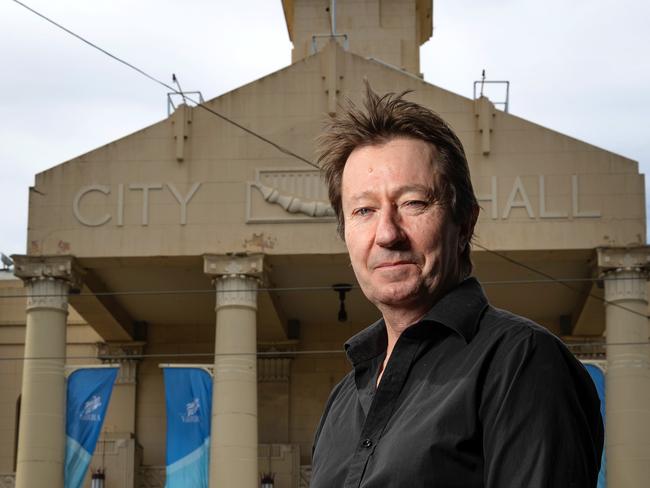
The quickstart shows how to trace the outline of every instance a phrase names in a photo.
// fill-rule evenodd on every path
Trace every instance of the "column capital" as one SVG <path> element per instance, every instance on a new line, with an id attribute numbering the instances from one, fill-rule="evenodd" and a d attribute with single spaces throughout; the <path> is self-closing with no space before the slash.
<path id="1" fill-rule="evenodd" d="M 203 256 L 204 260 L 204 273 L 214 278 L 225 277 L 248 277 L 257 279 L 262 281 L 264 273 L 264 254 L 243 254 L 221 255 L 213 255 L 207 254 Z"/>
<path id="2" fill-rule="evenodd" d="M 140 361 L 139 356 L 142 354 L 145 344 L 144 342 L 100 342 L 96 344 L 97 346 L 97 353 L 98 357 L 102 362 L 112 364 L 119 364 L 120 368 L 116 382 L 119 384 L 135 384 L 137 379 L 137 365 Z"/>
<path id="3" fill-rule="evenodd" d="M 257 364 L 258 374 L 257 378 L 258 382 L 288 382 L 290 379 L 290 372 L 292 359 L 284 357 L 265 357 L 257 359 Z"/>
<path id="4" fill-rule="evenodd" d="M 606 273 L 613 271 L 626 271 L 647 272 L 650 268 L 650 246 L 634 246 L 632 247 L 603 247 L 597 248 L 597 263 L 600 273 Z"/>
<path id="5" fill-rule="evenodd" d="M 287 341 L 258 342 L 258 351 L 264 354 L 257 359 L 258 374 L 258 382 L 288 382 L 290 378 L 291 365 L 298 343 L 295 339 Z"/>
<path id="6" fill-rule="evenodd" d="M 26 255 L 11 255 L 14 262 L 14 275 L 25 282 L 29 282 L 35 280 L 60 280 L 66 282 L 74 290 L 78 290 L 81 286 L 84 272 L 73 256 L 67 255 L 34 256 Z"/>

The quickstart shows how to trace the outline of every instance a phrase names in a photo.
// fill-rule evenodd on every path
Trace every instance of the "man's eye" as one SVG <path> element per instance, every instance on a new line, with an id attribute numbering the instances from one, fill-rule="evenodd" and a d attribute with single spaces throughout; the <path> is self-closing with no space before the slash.
<path id="1" fill-rule="evenodd" d="M 408 200 L 410 201 L 406 201 L 403 205 L 409 208 L 421 209 L 426 208 L 429 204 L 429 202 L 420 200 Z"/>
<path id="2" fill-rule="evenodd" d="M 368 215 L 373 211 L 369 208 L 365 207 L 356 209 L 353 211 L 353 215 L 358 216 L 364 216 Z"/>

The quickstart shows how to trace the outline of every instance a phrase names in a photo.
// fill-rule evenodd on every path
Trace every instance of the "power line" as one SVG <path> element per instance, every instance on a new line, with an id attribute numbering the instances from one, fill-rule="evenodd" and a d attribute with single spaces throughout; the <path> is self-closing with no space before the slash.
<path id="1" fill-rule="evenodd" d="M 13 0 L 14 2 L 77 39 L 133 70 L 143 76 L 173 92 L 186 98 L 199 107 L 266 143 L 272 146 L 281 152 L 297 159 L 315 168 L 320 169 L 317 165 L 263 136 L 231 119 L 224 115 L 184 94 L 171 85 L 162 81 L 143 70 L 104 49 L 25 4 L 18 0 Z M 479 244 L 474 243 L 474 245 L 501 258 L 547 278 L 564 286 L 575 292 L 582 294 L 582 290 L 578 290 L 571 286 L 566 281 L 561 281 L 543 272 L 495 251 L 489 249 Z M 610 302 L 592 293 L 588 293 L 588 296 L 601 301 L 605 304 L 615 306 L 634 314 L 648 318 L 648 314 L 643 314 L 616 303 Z"/>
<path id="2" fill-rule="evenodd" d="M 0 361 L 17 360 L 99 360 L 112 361 L 141 359 L 172 358 L 212 357 L 247 356 L 268 357 L 278 357 L 316 355 L 322 355 L 341 354 L 345 352 L 342 347 L 340 350 L 323 350 L 289 351 L 266 351 L 251 353 L 171 353 L 167 354 L 163 353 L 149 354 L 117 355 L 96 355 L 92 356 L 88 355 L 78 356 L 40 356 L 28 357 L 24 356 L 18 357 L 0 357 Z"/>
<path id="3" fill-rule="evenodd" d="M 193 358 L 208 357 L 208 358 L 232 356 L 254 356 L 262 358 L 269 357 L 280 357 L 284 358 L 294 356 L 327 355 L 339 355 L 345 352 L 342 348 L 335 350 L 310 350 L 288 351 L 263 351 L 251 353 L 166 353 L 144 354 L 122 355 L 89 355 L 67 356 L 37 356 L 29 357 L 25 356 L 7 357 L 0 357 L 0 361 L 33 360 L 95 360 L 112 361 L 145 359 L 186 358 Z M 610 343 L 594 341 L 590 342 L 570 343 L 562 342 L 568 349 L 589 346 L 593 346 L 607 348 L 612 347 L 637 346 L 650 345 L 650 341 L 641 341 Z"/>
<path id="4" fill-rule="evenodd" d="M 180 289 L 166 290 L 134 290 L 91 292 L 69 293 L 70 296 L 83 297 L 123 296 L 136 295 L 198 295 L 220 293 L 236 293 L 257 291 L 261 291 L 278 293 L 331 291 L 335 291 L 331 285 L 320 285 L 318 286 L 296 286 L 274 287 L 244 288 L 229 290 L 217 290 L 213 288 Z M 597 278 L 560 278 L 552 280 L 550 279 L 536 280 L 502 280 L 480 281 L 481 285 L 485 286 L 500 285 L 531 285 L 554 284 L 558 281 L 579 283 L 600 281 Z M 61 297 L 61 294 L 38 294 L 21 293 L 13 295 L 0 295 L 0 298 L 36 298 Z M 358 285 L 350 285 L 350 290 L 359 290 L 362 288 Z M 623 280 L 630 278 L 612 278 Z"/>
<path id="5" fill-rule="evenodd" d="M 80 297 L 122 296 L 137 295 L 182 295 L 249 292 L 257 291 L 262 292 L 304 292 L 333 291 L 333 287 L 329 285 L 311 286 L 273 287 L 246 288 L 227 290 L 217 290 L 213 288 L 189 289 L 154 290 L 132 290 L 97 292 L 90 292 L 70 293 L 71 296 Z M 565 283 L 590 283 L 603 281 L 599 278 L 548 278 L 544 279 L 525 279 L 503 280 L 480 280 L 481 285 L 485 286 L 514 285 L 535 285 Z M 35 294 L 22 293 L 0 295 L 0 299 L 39 297 L 60 297 L 60 294 Z M 615 281 L 619 280 L 624 281 L 630 278 L 608 278 L 608 280 Z M 351 290 L 360 290 L 360 285 L 351 285 Z M 517 260 L 512 262 L 517 264 Z"/>
<path id="6" fill-rule="evenodd" d="M 100 292 L 92 292 L 70 293 L 69 296 L 80 297 L 122 296 L 139 295 L 181 295 L 204 294 L 234 293 L 251 292 L 297 292 L 304 291 L 308 292 L 319 291 L 334 291 L 333 286 L 326 286 L 298 287 L 270 287 L 246 288 L 223 290 L 216 290 L 215 288 L 201 289 L 188 289 L 158 290 L 135 290 Z M 0 295 L 0 298 L 60 297 L 63 295 L 59 294 L 33 294 L 23 293 L 14 295 Z M 359 285 L 351 285 L 351 289 L 360 289 Z"/>
<path id="7" fill-rule="evenodd" d="M 291 286 L 244 288 L 218 291 L 214 288 L 177 289 L 167 290 L 133 290 L 90 292 L 70 293 L 69 296 L 84 297 L 120 296 L 139 295 L 188 295 L 222 293 L 236 293 L 256 291 L 275 292 L 302 292 L 333 291 L 332 285 L 319 285 L 315 286 Z M 542 285 L 562 283 L 595 283 L 603 280 L 600 278 L 557 278 L 549 279 L 540 279 L 498 280 L 480 280 L 481 285 L 485 286 L 530 285 Z M 60 297 L 60 294 L 39 294 L 19 293 L 21 294 L 0 295 L 0 298 Z M 608 281 L 626 281 L 631 278 L 608 278 Z M 350 285 L 352 290 L 361 290 L 360 285 Z"/>
<path id="8" fill-rule="evenodd" d="M 272 146 L 281 152 L 289 156 L 299 160 L 315 168 L 320 170 L 319 166 L 305 158 L 282 146 L 220 113 L 180 91 L 173 86 L 151 75 L 142 69 L 113 54 L 85 38 L 53 20 L 18 0 L 13 0 L 14 2 L 48 22 L 91 47 L 99 51 L 114 60 L 135 71 L 141 75 L 190 101 L 199 107 L 264 142 Z"/>
<path id="9" fill-rule="evenodd" d="M 512 258 L 504 254 L 476 243 L 471 244 L 487 252 L 495 255 L 507 261 L 544 277 L 549 280 L 557 283 L 580 295 L 585 293 L 581 290 L 569 285 L 568 280 L 561 280 L 556 278 L 551 275 Z M 609 301 L 602 297 L 587 291 L 587 296 L 600 301 L 605 305 L 611 305 L 647 319 L 650 318 L 649 314 L 642 313 L 615 302 Z M 600 279 L 593 279 L 593 281 L 603 281 Z M 626 280 L 630 278 L 619 278 L 622 280 Z"/>
<path id="10" fill-rule="evenodd" d="M 306 292 L 335 291 L 332 286 L 279 287 L 266 287 L 223 290 L 217 290 L 213 288 L 205 289 L 143 290 L 128 290 L 122 291 L 69 293 L 68 295 L 54 294 L 33 294 L 25 293 L 0 295 L 0 299 L 37 298 L 43 298 L 67 296 L 76 297 L 136 296 L 194 295 L 201 294 L 209 294 L 255 292 L 271 292 L 275 293 L 290 292 Z M 505 280 L 483 281 L 479 282 L 484 286 L 501 285 L 563 284 L 572 291 L 580 294 L 584 292 L 567 285 L 567 283 L 574 283 L 597 282 L 603 280 L 598 278 L 555 278 L 525 264 L 494 251 L 489 251 L 515 264 L 547 277 L 546 279 L 536 280 L 532 279 L 524 280 Z M 594 294 L 588 292 L 588 296 L 600 301 L 605 305 L 611 305 L 639 316 L 650 318 L 650 316 L 616 303 Z M 349 290 L 357 290 L 361 289 L 359 285 L 351 285 Z M 630 278 L 607 278 L 612 281 L 620 280 L 624 281 Z M 483 246 L 477 245 L 483 249 L 489 250 Z"/>
<path id="11" fill-rule="evenodd" d="M 473 242 L 472 245 L 477 247 L 487 252 L 495 255 L 511 263 L 516 265 L 547 278 L 548 280 L 556 282 L 572 290 L 573 291 L 577 290 L 566 283 L 570 280 L 564 280 L 560 281 L 560 279 L 554 277 L 542 271 L 532 267 L 520 261 L 514 259 L 504 254 L 497 251 L 492 250 L 480 244 Z"/>

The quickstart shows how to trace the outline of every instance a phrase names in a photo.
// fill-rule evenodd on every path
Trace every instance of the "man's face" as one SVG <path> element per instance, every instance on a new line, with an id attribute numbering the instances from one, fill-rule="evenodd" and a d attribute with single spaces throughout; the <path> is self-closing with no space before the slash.
<path id="1" fill-rule="evenodd" d="M 370 301 L 379 307 L 412 307 L 426 311 L 441 292 L 459 278 L 459 228 L 452 220 L 448 210 L 441 204 L 431 201 L 431 189 L 436 179 L 431 161 L 434 150 L 430 144 L 418 139 L 398 137 L 383 144 L 359 147 L 351 153 L 346 163 L 342 178 L 342 207 L 345 225 L 345 240 L 355 274 L 364 293 Z"/>

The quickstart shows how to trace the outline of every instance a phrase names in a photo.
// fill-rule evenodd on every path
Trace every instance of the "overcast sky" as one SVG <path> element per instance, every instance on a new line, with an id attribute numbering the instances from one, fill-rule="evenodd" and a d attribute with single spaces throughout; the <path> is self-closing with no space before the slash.
<path id="1" fill-rule="evenodd" d="M 472 84 L 486 68 L 488 78 L 511 81 L 510 113 L 638 161 L 644 174 L 650 167 L 650 128 L 647 112 L 650 107 L 650 28 L 650 1 L 636 0 L 434 0 L 434 36 L 421 50 L 421 65 L 426 81 L 471 98 Z M 28 189 L 35 174 L 166 117 L 166 90 L 52 26 L 10 0 L 0 0 L 0 250 L 6 254 L 25 253 Z M 225 1 L 172 0 L 24 0 L 28 5 L 164 81 L 171 82 L 171 73 L 177 73 L 184 90 L 200 90 L 207 100 L 290 64 L 290 46 L 280 0 Z"/>

